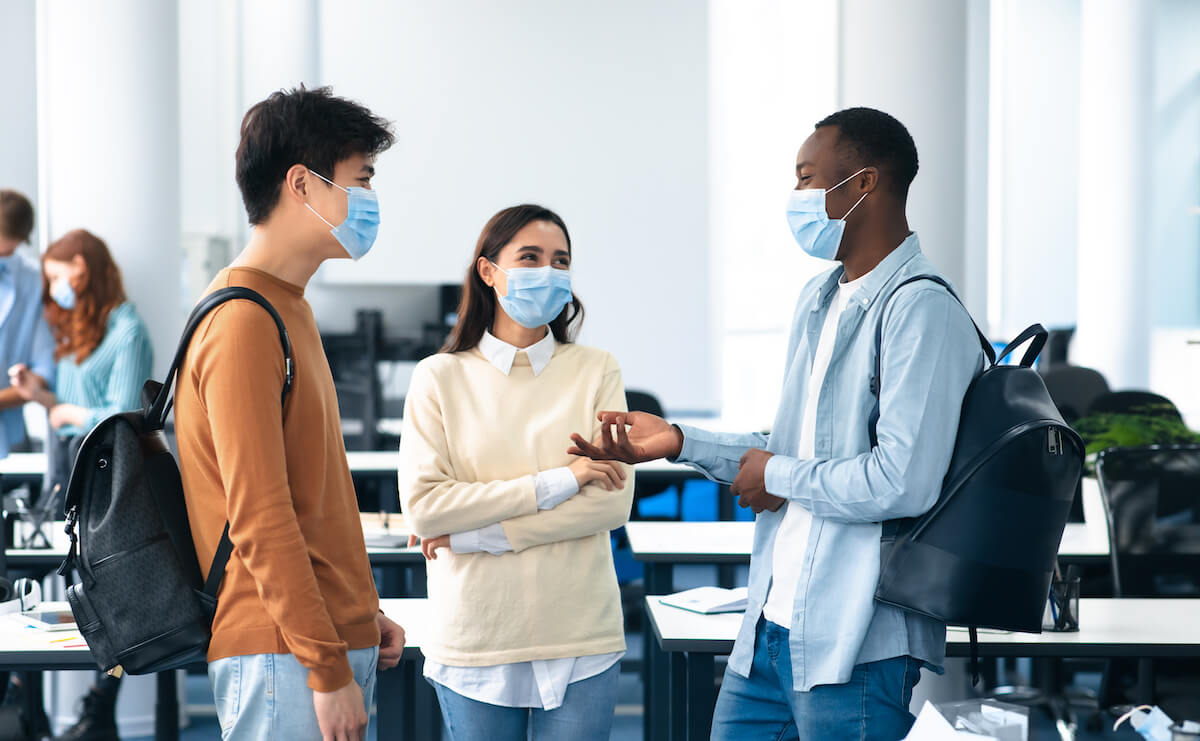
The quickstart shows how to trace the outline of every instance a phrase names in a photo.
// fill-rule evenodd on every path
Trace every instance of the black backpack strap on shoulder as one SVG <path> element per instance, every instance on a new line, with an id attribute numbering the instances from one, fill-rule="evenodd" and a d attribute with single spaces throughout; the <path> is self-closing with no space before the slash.
<path id="1" fill-rule="evenodd" d="M 295 363 L 289 335 L 281 317 L 268 300 L 256 291 L 244 287 L 234 286 L 219 289 L 204 297 L 189 315 L 175 355 L 166 377 L 153 402 L 149 404 L 145 411 L 146 422 L 160 430 L 164 425 L 173 403 L 173 391 L 178 373 L 193 335 L 204 318 L 213 310 L 224 303 L 233 300 L 249 300 L 261 306 L 272 318 L 277 328 L 285 359 L 285 375 L 281 393 L 281 403 L 285 402 L 294 381 Z M 233 546 L 229 534 L 230 526 L 227 520 L 204 585 L 204 593 L 209 596 L 214 604 Z"/>
<path id="2" fill-rule="evenodd" d="M 222 581 L 226 566 L 233 549 L 233 545 L 229 533 L 231 524 L 227 521 L 212 561 L 203 589 L 204 593 L 211 598 L 212 603 L 215 604 L 219 588 Z"/>
<path id="3" fill-rule="evenodd" d="M 961 300 L 948 282 L 938 276 L 930 274 L 923 274 L 908 277 L 895 286 L 883 301 L 875 328 L 874 345 L 875 350 L 874 369 L 870 382 L 871 393 L 876 398 L 868 423 L 871 448 L 878 446 L 876 429 L 880 412 L 882 345 L 883 326 L 886 309 L 897 292 L 908 284 L 924 280 L 932 281 L 944 287 L 951 296 L 962 305 Z M 972 322 L 989 365 L 994 364 L 997 358 L 990 342 L 967 312 Z"/>
<path id="4" fill-rule="evenodd" d="M 281 317 L 267 299 L 253 289 L 237 286 L 219 289 L 204 297 L 189 315 L 174 358 L 162 385 L 155 399 L 145 411 L 147 422 L 159 430 L 164 426 L 172 405 L 175 381 L 193 335 L 204 318 L 213 310 L 225 302 L 239 299 L 252 301 L 264 308 L 276 324 L 285 357 L 285 376 L 280 400 L 285 400 L 294 380 L 294 359 L 290 338 Z"/>

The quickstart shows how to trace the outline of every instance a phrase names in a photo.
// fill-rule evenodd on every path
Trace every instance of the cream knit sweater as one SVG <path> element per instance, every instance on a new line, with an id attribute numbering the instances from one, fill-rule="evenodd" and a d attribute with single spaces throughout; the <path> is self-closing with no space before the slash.
<path id="1" fill-rule="evenodd" d="M 421 648 L 427 657 L 449 666 L 481 666 L 609 653 L 625 649 L 620 599 L 611 554 L 609 531 L 626 523 L 632 503 L 634 476 L 630 467 L 623 489 L 610 492 L 592 483 L 552 510 L 538 511 L 535 490 L 536 473 L 569 464 L 570 433 L 599 434 L 598 411 L 626 409 L 620 369 L 609 353 L 577 345 L 558 344 L 551 362 L 535 378 L 525 353 L 519 352 L 507 377 L 475 350 L 432 356 L 417 364 L 407 396 L 400 450 L 399 493 L 408 525 L 421 537 L 435 537 L 501 523 L 513 551 L 496 557 L 487 553 L 454 554 L 443 548 L 427 565 L 431 620 Z"/>

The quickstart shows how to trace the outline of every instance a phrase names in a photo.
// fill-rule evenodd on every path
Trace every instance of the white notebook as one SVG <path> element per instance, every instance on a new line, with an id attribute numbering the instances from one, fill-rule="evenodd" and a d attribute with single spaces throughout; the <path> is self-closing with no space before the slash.
<path id="1" fill-rule="evenodd" d="M 696 588 L 661 597 L 660 602 L 665 605 L 703 614 L 710 614 L 745 611 L 748 600 L 748 587 L 729 589 L 708 586 Z"/>

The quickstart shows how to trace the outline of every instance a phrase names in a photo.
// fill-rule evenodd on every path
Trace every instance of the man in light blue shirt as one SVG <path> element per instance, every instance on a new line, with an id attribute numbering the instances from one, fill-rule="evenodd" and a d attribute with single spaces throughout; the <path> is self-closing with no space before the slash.
<path id="1" fill-rule="evenodd" d="M 33 226 L 33 209 L 27 198 L 14 190 L 0 190 L 0 368 L 7 370 L 22 367 L 35 374 L 52 387 L 54 379 L 54 341 L 44 318 L 42 297 L 43 281 L 41 268 L 36 262 L 15 252 L 22 243 L 28 242 Z M 26 445 L 26 432 L 22 408 L 27 402 L 14 387 L 0 384 L 0 445 L 0 459 Z"/>
<path id="2" fill-rule="evenodd" d="M 876 601 L 882 521 L 920 515 L 934 505 L 950 461 L 965 391 L 982 367 L 982 347 L 967 312 L 949 292 L 933 281 L 918 281 L 895 290 L 909 276 L 938 273 L 922 253 L 905 215 L 907 192 L 917 170 L 916 146 L 902 123 L 882 112 L 856 107 L 826 117 L 804 143 L 796 160 L 797 185 L 788 202 L 787 219 L 797 241 L 808 254 L 836 262 L 802 289 L 792 324 L 780 404 L 770 435 L 714 433 L 639 413 L 601 413 L 607 433 L 594 443 L 575 436 L 573 453 L 634 463 L 665 456 L 689 464 L 716 481 L 729 482 L 740 503 L 757 513 L 746 614 L 725 674 L 713 721 L 713 739 L 901 739 L 914 721 L 907 708 L 922 665 L 940 671 L 945 649 L 945 625 Z M 876 327 L 882 318 L 876 446 L 872 447 Z"/>

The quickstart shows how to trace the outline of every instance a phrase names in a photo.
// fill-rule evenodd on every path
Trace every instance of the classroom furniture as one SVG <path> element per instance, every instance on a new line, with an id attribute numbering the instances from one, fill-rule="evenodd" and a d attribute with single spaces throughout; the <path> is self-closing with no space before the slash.
<path id="1" fill-rule="evenodd" d="M 420 652 L 420 642 L 426 622 L 426 599 L 387 599 L 381 601 L 381 609 L 406 630 L 406 644 L 400 665 L 393 670 L 379 672 L 376 693 L 377 715 L 375 721 L 378 738 L 414 741 L 440 737 L 441 717 L 433 690 L 422 676 L 423 658 Z M 76 633 L 54 632 L 29 629 L 18 618 L 0 615 L 0 671 L 88 670 L 96 668 L 91 654 Z M 178 740 L 178 702 L 174 681 L 164 682 L 166 676 L 174 677 L 174 671 L 159 675 L 156 741 Z M 46 607 L 66 607 L 66 603 L 46 603 Z"/>
<path id="2" fill-rule="evenodd" d="M 1183 423 L 1182 416 L 1177 407 L 1171 400 L 1159 394 L 1147 391 L 1126 390 L 1122 391 L 1111 391 L 1095 398 L 1087 411 L 1088 416 L 1099 414 L 1133 414 L 1162 417 Z"/>
<path id="3" fill-rule="evenodd" d="M 1053 633 L 1030 634 L 988 630 L 978 631 L 980 656 L 1005 657 L 1098 658 L 1129 657 L 1136 659 L 1142 681 L 1137 700 L 1144 703 L 1150 700 L 1149 674 L 1152 658 L 1178 656 L 1200 657 L 1200 622 L 1194 619 L 1200 612 L 1200 598 L 1171 600 L 1133 599 L 1081 599 L 1079 632 Z M 730 654 L 743 614 L 703 615 L 663 605 L 654 597 L 646 597 L 646 606 L 656 650 L 669 655 L 667 724 L 648 739 L 708 739 L 714 703 L 714 656 Z M 969 653 L 969 636 L 965 629 L 949 628 L 947 635 L 947 657 L 966 657 Z"/>
<path id="4" fill-rule="evenodd" d="M 1108 448 L 1097 456 L 1097 474 L 1112 538 L 1111 567 L 1114 596 L 1156 598 L 1165 600 L 1200 596 L 1200 444 Z M 1200 661 L 1157 663 L 1154 668 L 1185 694 L 1200 694 Z M 1106 704 L 1122 702 L 1119 684 L 1131 671 L 1118 663 L 1106 667 L 1100 700 Z"/>
<path id="5" fill-rule="evenodd" d="M 1066 422 L 1071 423 L 1086 414 L 1096 399 L 1110 390 L 1107 382 L 1099 372 L 1085 367 L 1060 364 L 1039 371 L 1052 399 Z"/>
<path id="6" fill-rule="evenodd" d="M 749 565 L 753 542 L 754 522 L 631 522 L 625 525 L 634 559 L 645 565 L 645 589 L 648 596 L 667 594 L 674 591 L 673 574 L 675 565 L 687 564 L 716 565 L 726 568 Z M 1094 479 L 1086 479 L 1084 489 L 1085 509 L 1093 515 L 1087 523 L 1068 523 L 1060 545 L 1059 558 L 1062 563 L 1107 564 L 1109 556 L 1107 528 L 1103 518 L 1098 485 Z M 650 632 L 645 630 L 643 674 L 645 738 L 661 738 L 665 732 L 666 720 L 662 709 L 666 707 L 666 688 L 669 668 L 663 655 L 653 650 Z"/>

